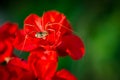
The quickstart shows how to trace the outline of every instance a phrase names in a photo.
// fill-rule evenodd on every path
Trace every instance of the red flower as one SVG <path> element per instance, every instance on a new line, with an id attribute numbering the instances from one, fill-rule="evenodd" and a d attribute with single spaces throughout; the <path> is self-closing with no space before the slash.
<path id="1" fill-rule="evenodd" d="M 20 50 L 29 51 L 39 47 L 43 47 L 45 48 L 47 46 L 51 46 L 53 48 L 57 46 L 61 41 L 60 38 L 61 36 L 66 34 L 71 33 L 71 27 L 67 20 L 66 21 L 66 17 L 62 14 L 56 11 L 49 11 L 45 13 L 44 13 L 42 17 L 37 16 L 36 14 L 32 14 L 27 17 L 24 22 L 24 34 L 22 33 L 20 33 L 16 36 L 18 36 L 15 42 L 15 47 Z M 21 37 L 24 39 L 20 40 L 18 39 L 21 39 Z M 24 46 L 24 48 L 20 48 L 22 47 Z"/>
<path id="2" fill-rule="evenodd" d="M 8 62 L 6 66 L 7 66 L 7 69 L 9 73 L 9 79 L 7 80 L 36 80 L 35 76 L 34 75 L 30 70 L 27 63 L 24 61 L 22 61 L 18 58 L 11 58 L 9 62 Z"/>
<path id="3" fill-rule="evenodd" d="M 51 79 L 54 75 L 55 71 L 56 72 L 57 65 L 58 59 L 57 61 L 57 56 L 56 52 L 51 50 L 52 51 L 47 51 L 46 49 L 46 51 L 39 49 L 38 50 L 32 51 L 29 57 L 28 58 L 28 62 L 31 69 L 34 73 L 36 76 L 37 77 L 41 80 L 51 80 Z"/>
<path id="4" fill-rule="evenodd" d="M 53 78 L 52 80 L 77 80 L 77 78 L 68 71 L 64 69 L 61 70 L 57 72 L 56 73 Z"/>
<path id="5" fill-rule="evenodd" d="M 71 25 L 69 23 L 64 15 L 56 11 L 47 11 L 49 12 L 45 12 L 42 17 L 37 16 L 36 14 L 32 14 L 27 17 L 24 22 L 24 30 L 22 32 L 18 33 L 15 43 L 15 47 L 20 50 L 26 51 L 30 51 L 39 47 L 44 47 L 46 50 L 46 46 L 48 46 L 52 49 L 56 49 L 56 50 L 60 56 L 66 55 L 70 55 L 72 58 L 76 60 L 81 58 L 84 54 L 84 47 L 83 43 L 80 38 L 73 34 L 72 33 Z"/>
<path id="6" fill-rule="evenodd" d="M 9 23 L 9 22 L 3 25 L 0 29 L 0 63 L 4 61 L 4 59 L 7 63 L 4 68 L 0 66 L 1 67 L 0 72 L 1 73 L 4 75 L 0 77 L 3 80 L 8 80 L 6 79 L 13 80 L 36 80 L 36 78 L 39 80 L 77 80 L 71 73 L 64 69 L 57 72 L 56 71 L 58 63 L 58 55 L 60 56 L 64 56 L 68 55 L 73 58 L 71 59 L 77 60 L 81 58 L 84 54 L 84 45 L 81 39 L 77 36 L 72 33 L 72 29 L 71 26 L 64 15 L 65 14 L 60 13 L 56 11 L 47 11 L 49 12 L 45 12 L 42 17 L 37 16 L 36 14 L 32 14 L 27 17 L 24 22 L 24 29 L 20 30 L 19 31 L 16 24 Z M 29 51 L 30 53 L 30 55 L 28 57 L 28 64 L 27 62 L 15 57 L 13 58 L 9 58 L 13 52 L 13 43 L 15 48 L 16 47 L 19 50 L 25 51 Z M 8 74 L 9 72 L 9 76 Z"/>
<path id="7" fill-rule="evenodd" d="M 17 28 L 17 24 L 8 22 L 4 24 L 0 27 L 0 63 L 4 61 L 5 57 L 9 57 L 13 52 L 11 51 L 13 51 L 13 47 L 12 43 L 15 37 L 15 31 L 16 33 L 18 26 Z"/>

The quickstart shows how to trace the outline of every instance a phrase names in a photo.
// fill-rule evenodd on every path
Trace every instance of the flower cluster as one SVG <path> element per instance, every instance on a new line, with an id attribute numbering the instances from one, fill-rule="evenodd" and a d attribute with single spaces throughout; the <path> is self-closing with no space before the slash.
<path id="1" fill-rule="evenodd" d="M 79 37 L 74 34 L 72 28 L 70 24 L 66 18 L 65 15 L 56 11 L 47 11 L 49 12 L 45 12 L 42 17 L 40 17 L 35 14 L 31 14 L 24 20 L 24 24 L 23 29 L 19 29 L 17 24 L 15 23 L 6 22 L 6 23 L 1 26 L 0 27 L 0 80 L 77 80 L 77 78 L 75 76 L 65 69 L 59 70 L 57 70 L 58 64 L 58 58 L 61 57 L 69 55 L 73 60 L 77 60 L 82 58 L 84 54 L 84 47 L 83 43 Z M 24 60 L 14 54 L 14 49 L 18 49 L 17 50 L 29 52 L 29 55 L 27 60 Z"/>

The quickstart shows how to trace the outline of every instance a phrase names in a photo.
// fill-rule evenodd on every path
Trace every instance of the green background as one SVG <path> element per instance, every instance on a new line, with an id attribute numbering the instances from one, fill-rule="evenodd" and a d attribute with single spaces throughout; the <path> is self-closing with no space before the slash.
<path id="1" fill-rule="evenodd" d="M 24 19 L 31 13 L 35 13 L 39 15 L 40 17 L 45 11 L 52 10 L 57 10 L 65 14 L 67 18 L 71 23 L 73 27 L 74 31 L 74 33 L 81 37 L 85 45 L 86 52 L 84 57 L 80 60 L 76 61 L 72 60 L 70 57 L 60 58 L 59 61 L 59 65 L 58 69 L 66 68 L 78 78 L 78 80 L 120 80 L 120 1 L 118 0 L 5 0 L 1 0 L 0 5 L 0 24 L 2 24 L 6 21 L 17 22 L 22 29 Z M 22 54 L 22 57 L 26 58 L 26 54 Z"/>

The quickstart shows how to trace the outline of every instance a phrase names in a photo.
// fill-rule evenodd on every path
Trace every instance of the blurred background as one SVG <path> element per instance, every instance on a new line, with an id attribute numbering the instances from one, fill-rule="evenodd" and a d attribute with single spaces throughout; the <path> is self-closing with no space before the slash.
<path id="1" fill-rule="evenodd" d="M 52 10 L 57 10 L 65 14 L 67 18 L 71 23 L 73 27 L 75 34 L 76 34 L 81 37 L 85 45 L 86 52 L 84 57 L 81 60 L 75 61 L 70 58 L 71 57 L 59 58 L 59 65 L 58 69 L 66 68 L 68 70 L 75 75 L 78 79 L 79 80 L 120 80 L 120 1 L 118 0 L 1 0 L 0 3 L 0 24 L 2 24 L 7 21 L 16 22 L 17 22 L 22 29 L 23 25 L 23 22 L 26 17 L 31 13 L 35 13 L 39 15 L 40 17 L 45 11 Z M 21 57 L 26 58 L 27 56 L 22 55 Z"/>

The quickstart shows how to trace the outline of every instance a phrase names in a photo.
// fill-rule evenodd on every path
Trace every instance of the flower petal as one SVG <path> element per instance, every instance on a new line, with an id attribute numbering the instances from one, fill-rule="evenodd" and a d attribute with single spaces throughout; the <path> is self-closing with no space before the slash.
<path id="1" fill-rule="evenodd" d="M 42 29 L 43 29 L 41 25 L 41 18 L 35 14 L 30 14 L 24 21 L 24 29 L 27 35 L 28 34 L 29 34 L 33 32 L 37 32 L 41 30 Z"/>
<path id="2" fill-rule="evenodd" d="M 70 55 L 74 60 L 77 60 L 83 57 L 84 53 L 84 45 L 81 39 L 77 36 L 73 34 L 69 34 L 69 35 L 64 36 L 62 40 L 62 42 L 57 48 L 57 52 L 58 50 L 59 55 L 66 55 L 66 53 Z M 60 53 L 63 52 L 65 53 Z"/>
<path id="3" fill-rule="evenodd" d="M 12 59 L 7 63 L 7 69 L 9 72 L 9 76 L 10 74 L 9 80 L 35 80 L 36 79 L 34 75 L 30 70 L 28 65 L 27 62 L 24 61 L 18 58 L 12 57 L 14 58 L 10 58 Z"/>
<path id="4" fill-rule="evenodd" d="M 12 42 L 10 42 L 6 40 L 7 41 L 2 42 L 4 43 L 4 47 L 5 47 L 2 51 L 1 49 L 0 56 L 0 63 L 4 61 L 6 57 L 10 57 L 12 55 L 13 51 L 13 47 L 11 43 Z M 2 46 L 2 45 L 1 44 L 1 46 Z"/>
<path id="5" fill-rule="evenodd" d="M 57 55 L 55 51 L 44 51 L 39 49 L 35 51 L 32 51 L 29 57 L 28 56 L 28 60 L 30 67 L 38 78 L 41 80 L 50 80 L 53 76 L 56 71 L 57 65 Z"/>
<path id="6" fill-rule="evenodd" d="M 1 65 L 0 66 L 0 80 L 9 80 L 9 74 L 6 67 Z"/>
<path id="7" fill-rule="evenodd" d="M 11 40 L 12 42 L 15 37 L 15 33 L 16 33 L 18 29 L 18 25 L 15 23 L 14 23 L 7 22 L 3 24 L 0 28 L 0 40 L 4 40 L 7 39 L 8 40 L 9 38 L 10 42 Z"/>
<path id="8" fill-rule="evenodd" d="M 44 26 L 46 30 L 47 29 L 51 29 L 55 30 L 55 32 L 61 31 L 62 34 L 71 33 L 72 29 L 71 31 L 71 26 L 67 20 L 64 14 L 60 13 L 57 11 L 52 10 L 52 11 L 45 12 L 42 17 L 42 26 Z"/>
<path id="9" fill-rule="evenodd" d="M 55 75 L 52 80 L 77 80 L 77 78 L 72 74 L 68 71 L 64 69 L 63 69 L 59 71 L 55 74 Z"/>
<path id="10" fill-rule="evenodd" d="M 38 43 L 41 41 L 37 38 L 32 37 L 25 35 L 25 34 L 24 30 L 19 30 L 16 35 L 16 37 L 14 41 L 14 47 L 18 49 L 19 50 L 25 51 L 29 51 L 34 49 L 38 47 L 40 45 Z"/>
<path id="11" fill-rule="evenodd" d="M 11 58 L 8 63 L 7 65 L 12 65 L 22 68 L 26 70 L 29 70 L 29 67 L 26 61 L 22 60 L 19 58 L 15 57 L 11 57 Z"/>
<path id="12" fill-rule="evenodd" d="M 0 53 L 4 50 L 6 46 L 4 42 L 2 41 L 0 41 Z"/>

